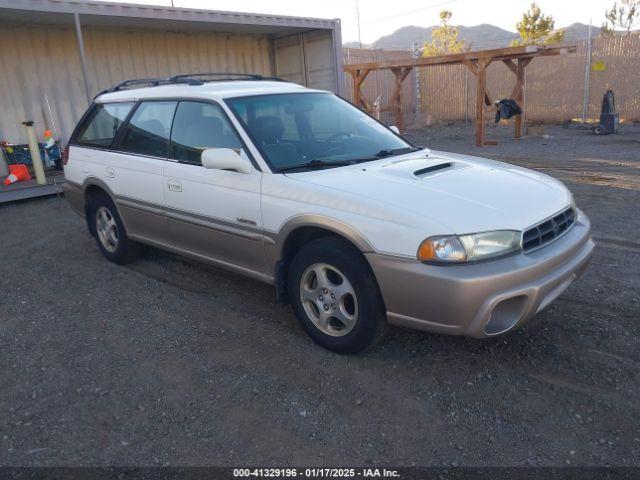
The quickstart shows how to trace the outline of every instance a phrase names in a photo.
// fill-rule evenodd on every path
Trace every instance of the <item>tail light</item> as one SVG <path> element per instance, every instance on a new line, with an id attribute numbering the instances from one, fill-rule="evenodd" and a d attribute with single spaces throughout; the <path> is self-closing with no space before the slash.
<path id="1" fill-rule="evenodd" d="M 69 145 L 67 145 L 64 149 L 62 155 L 62 164 L 66 166 L 68 162 L 69 158 Z"/>

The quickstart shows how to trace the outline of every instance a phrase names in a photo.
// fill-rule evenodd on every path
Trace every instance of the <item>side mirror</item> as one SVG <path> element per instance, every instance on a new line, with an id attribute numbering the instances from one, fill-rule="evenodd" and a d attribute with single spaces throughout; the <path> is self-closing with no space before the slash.
<path id="1" fill-rule="evenodd" d="M 394 125 L 393 125 L 389 127 L 390 130 L 399 135 L 400 133 L 400 131 L 398 127 Z"/>
<path id="2" fill-rule="evenodd" d="M 251 163 L 240 155 L 236 150 L 228 148 L 211 148 L 203 151 L 201 155 L 201 161 L 203 166 L 208 169 L 229 170 L 247 174 L 253 170 Z"/>

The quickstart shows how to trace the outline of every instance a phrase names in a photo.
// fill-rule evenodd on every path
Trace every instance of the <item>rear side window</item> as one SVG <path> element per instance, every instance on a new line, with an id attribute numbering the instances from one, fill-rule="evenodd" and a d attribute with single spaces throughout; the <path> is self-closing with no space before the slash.
<path id="1" fill-rule="evenodd" d="M 124 128 L 118 149 L 125 152 L 165 158 L 167 155 L 172 122 L 177 103 L 176 101 L 144 101 L 138 107 L 127 124 Z"/>
<path id="2" fill-rule="evenodd" d="M 201 165 L 201 152 L 208 148 L 223 148 L 242 149 L 242 144 L 221 108 L 215 104 L 192 101 L 180 101 L 175 116 L 172 133 L 169 157 L 182 162 Z"/>
<path id="3" fill-rule="evenodd" d="M 117 103 L 97 104 L 81 126 L 76 137 L 76 143 L 83 145 L 108 148 L 110 147 L 120 127 L 135 104 L 134 102 L 125 102 L 121 103 Z"/>

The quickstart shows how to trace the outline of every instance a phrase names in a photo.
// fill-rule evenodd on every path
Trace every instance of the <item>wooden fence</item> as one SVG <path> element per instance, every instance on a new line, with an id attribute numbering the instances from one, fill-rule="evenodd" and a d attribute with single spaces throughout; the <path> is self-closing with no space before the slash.
<path id="1" fill-rule="evenodd" d="M 375 71 L 370 73 L 364 82 L 362 90 L 367 99 L 373 104 L 377 98 L 381 97 L 380 105 L 384 107 L 390 105 L 390 98 L 395 87 L 395 76 L 389 71 Z M 373 49 L 358 49 L 344 48 L 343 53 L 344 64 L 407 59 L 411 59 L 411 52 Z M 412 123 L 416 105 L 417 90 L 416 73 L 412 72 L 404 81 L 402 90 L 403 112 L 408 123 Z M 395 113 L 388 111 L 382 111 L 379 119 L 388 124 L 395 123 Z M 349 100 L 353 100 L 352 93 L 352 76 L 345 73 L 346 90 L 349 94 Z"/>
<path id="2" fill-rule="evenodd" d="M 577 53 L 559 57 L 535 58 L 526 71 L 527 121 L 558 123 L 582 117 L 585 97 L 585 68 L 588 56 L 586 42 L 577 42 Z M 595 120 L 599 116 L 602 96 L 608 88 L 615 92 L 617 110 L 624 121 L 640 121 L 640 35 L 635 35 L 593 39 L 592 56 L 589 71 L 587 117 Z M 417 68 L 419 88 L 416 87 L 415 73 L 405 80 L 403 95 L 403 110 L 407 124 L 424 122 L 427 117 L 435 121 L 444 121 L 472 119 L 474 115 L 476 85 L 474 76 L 462 65 Z M 513 87 L 513 76 L 502 63 L 494 63 L 487 69 L 487 86 L 494 99 L 508 98 Z M 373 72 L 364 82 L 365 95 L 372 101 L 381 94 L 384 105 L 393 89 L 394 77 L 388 72 Z M 344 60 L 348 63 L 405 58 L 411 58 L 410 51 L 390 51 L 345 49 Z M 392 121 L 392 116 L 382 115 L 382 121 Z M 419 108 L 416 110 L 416 97 L 419 93 Z M 487 120 L 492 116 L 492 112 L 487 112 Z M 348 82 L 348 92 L 352 88 Z"/>

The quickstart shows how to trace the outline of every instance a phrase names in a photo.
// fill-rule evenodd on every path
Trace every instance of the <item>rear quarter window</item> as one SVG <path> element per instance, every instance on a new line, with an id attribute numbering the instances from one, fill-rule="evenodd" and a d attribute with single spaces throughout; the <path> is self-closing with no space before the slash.
<path id="1" fill-rule="evenodd" d="M 74 143 L 81 145 L 106 148 L 110 147 L 119 129 L 136 103 L 134 102 L 121 102 L 119 103 L 112 103 L 96 104 L 91 112 L 80 126 L 76 135 Z"/>
<path id="2" fill-rule="evenodd" d="M 117 150 L 129 153 L 165 158 L 167 157 L 171 128 L 177 101 L 154 100 L 142 101 L 123 130 L 122 138 L 116 148 Z"/>

